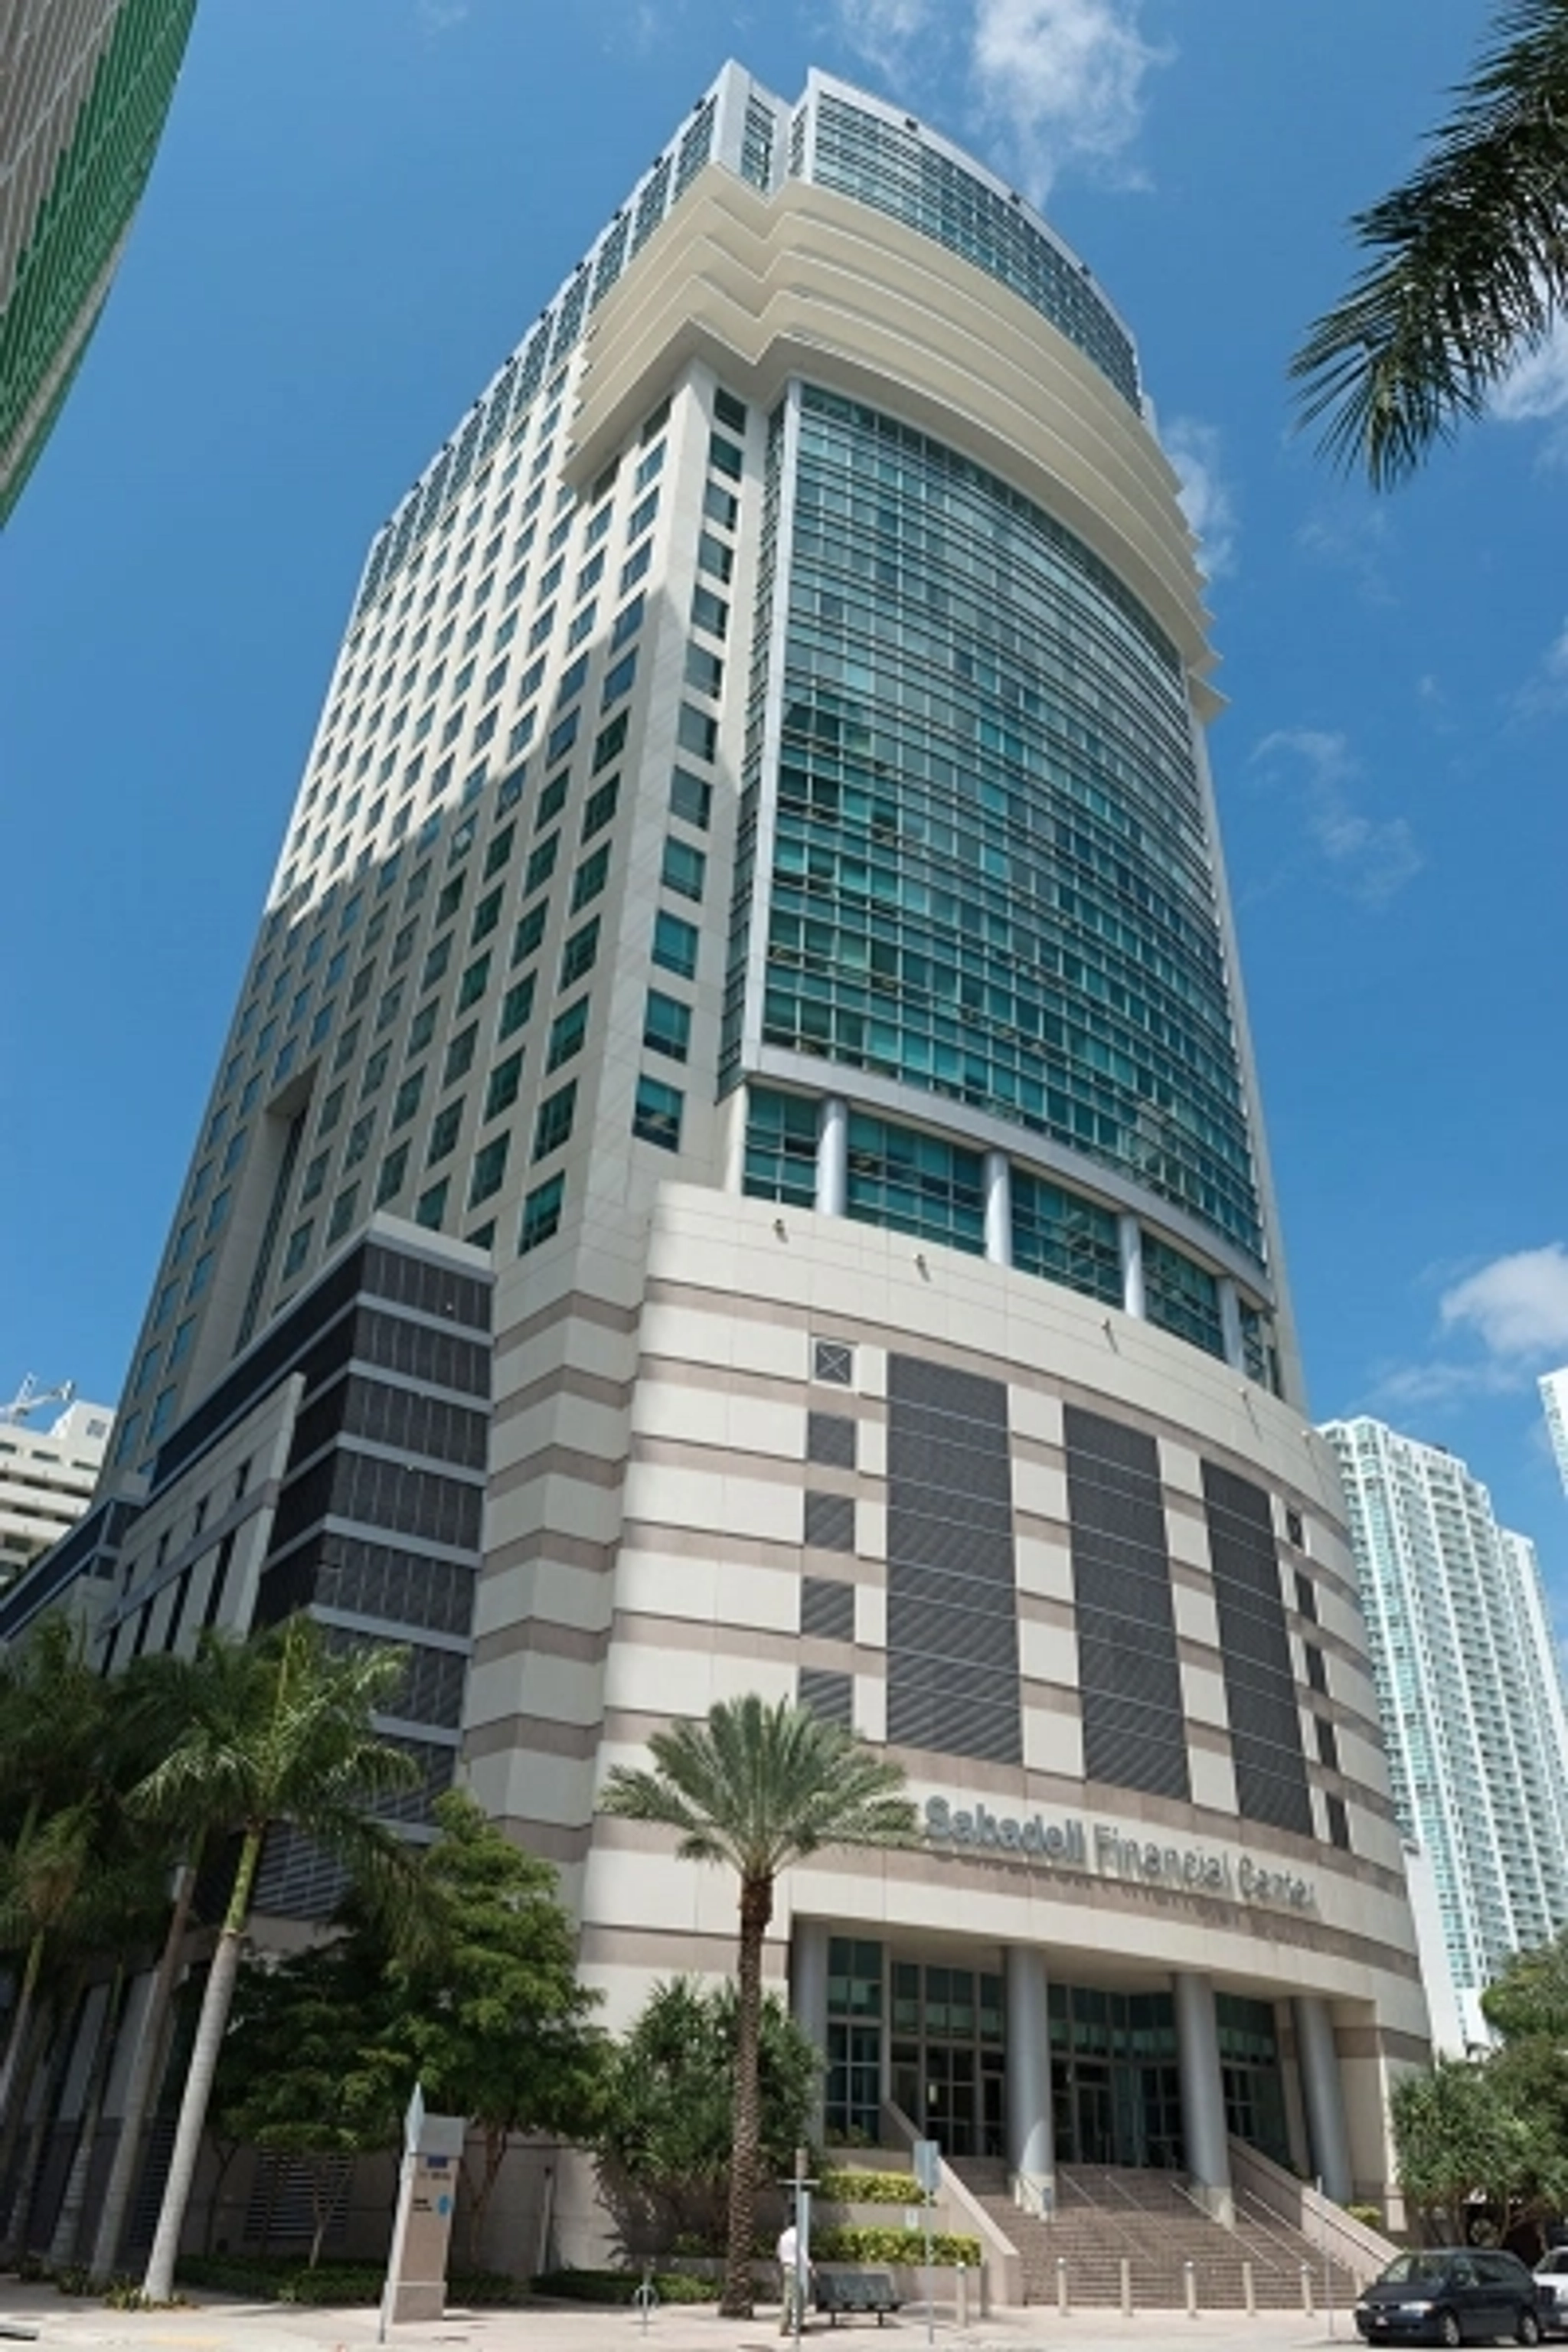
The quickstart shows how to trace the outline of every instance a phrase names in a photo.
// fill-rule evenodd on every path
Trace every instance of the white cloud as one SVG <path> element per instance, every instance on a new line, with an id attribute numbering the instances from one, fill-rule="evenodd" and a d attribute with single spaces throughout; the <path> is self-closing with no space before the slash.
<path id="1" fill-rule="evenodd" d="M 1403 817 L 1374 819 L 1357 806 L 1352 792 L 1362 772 L 1342 733 L 1310 730 L 1276 730 L 1259 743 L 1251 757 L 1279 771 L 1282 762 L 1293 778 L 1306 833 L 1342 890 L 1363 906 L 1373 910 L 1383 908 L 1422 869 L 1425 860 L 1410 824 Z"/>
<path id="2" fill-rule="evenodd" d="M 1140 26 L 1143 0 L 833 0 L 842 37 L 913 101 L 926 108 L 967 108 L 1001 148 L 996 162 L 1035 202 L 1043 202 L 1059 172 L 1076 164 L 1135 185 L 1139 176 L 1124 161 L 1142 125 L 1147 75 L 1171 54 L 1145 40 Z"/>
<path id="3" fill-rule="evenodd" d="M 1142 129 L 1146 76 L 1164 58 L 1144 39 L 1140 29 L 1140 0 L 975 0 L 970 69 L 983 113 L 1006 132 L 1028 194 L 1039 202 L 1062 167 L 1078 162 L 1123 171 L 1121 161 Z"/>
<path id="4" fill-rule="evenodd" d="M 1447 1290 L 1440 1300 L 1440 1317 L 1446 1331 L 1468 1331 L 1478 1338 L 1491 1358 L 1523 1370 L 1531 1362 L 1568 1356 L 1568 1247 L 1556 1241 L 1542 1247 L 1517 1252 L 1494 1260 Z"/>
<path id="5" fill-rule="evenodd" d="M 468 0 L 417 0 L 417 15 L 423 29 L 434 37 L 454 30 L 467 20 L 471 13 Z"/>
<path id="6" fill-rule="evenodd" d="M 1542 655 L 1532 673 L 1514 698 L 1514 709 L 1521 718 L 1538 717 L 1568 706 L 1568 619 Z"/>
<path id="7" fill-rule="evenodd" d="M 1493 399 L 1492 412 L 1501 422 L 1525 422 L 1551 418 L 1568 409 L 1568 319 L 1560 319 L 1549 335 L 1535 350 L 1526 354 L 1500 384 Z"/>
<path id="8" fill-rule="evenodd" d="M 1436 1355 L 1418 1364 L 1381 1368 L 1371 1400 L 1375 1410 L 1396 1413 L 1407 1410 L 1436 1410 L 1479 1396 L 1516 1394 L 1532 1386 L 1536 1373 L 1568 1360 L 1568 1246 L 1558 1241 L 1497 1257 L 1443 1289 L 1437 1305 L 1441 1335 L 1458 1352 Z"/>
<path id="9" fill-rule="evenodd" d="M 1211 582 L 1230 575 L 1236 568 L 1237 520 L 1233 496 L 1222 472 L 1220 437 L 1216 428 L 1190 418 L 1179 418 L 1162 430 L 1164 450 L 1179 479 L 1179 499 L 1186 520 L 1199 544 L 1197 560 Z"/>

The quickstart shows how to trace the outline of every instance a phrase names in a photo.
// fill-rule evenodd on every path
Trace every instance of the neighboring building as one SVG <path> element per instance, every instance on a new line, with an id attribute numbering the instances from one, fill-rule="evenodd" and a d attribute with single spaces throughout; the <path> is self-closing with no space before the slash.
<path id="1" fill-rule="evenodd" d="M 1542 1377 L 1538 1383 L 1552 1453 L 1565 1493 L 1568 1493 L 1568 1368 L 1563 1368 Z"/>
<path id="2" fill-rule="evenodd" d="M 0 524 L 7 518 L 58 415 L 102 309 L 159 142 L 195 13 L 195 0 L 0 0 Z"/>
<path id="3" fill-rule="evenodd" d="M 1568 1923 L 1568 1721 L 1556 1652 L 1533 1545 L 1498 1526 L 1487 1488 L 1448 1451 L 1406 1437 L 1367 1417 L 1326 1425 L 1343 1478 L 1400 1824 L 1431 1859 L 1451 1973 L 1468 2041 L 1486 2041 L 1478 1996 L 1512 1953 L 1543 1943 Z"/>
<path id="4" fill-rule="evenodd" d="M 557 1863 L 613 2027 L 669 1971 L 731 1968 L 734 1894 L 651 1832 L 595 1813 L 603 1777 L 660 1722 L 749 1689 L 805 1699 L 905 1765 L 928 1829 L 920 1852 L 801 1867 L 782 1887 L 766 1962 L 828 2054 L 827 2126 L 874 2137 L 891 2098 L 961 2157 L 1003 2154 L 1030 2197 L 1061 2160 L 1182 2163 L 1223 2210 L 1234 2132 L 1350 2195 L 1386 2189 L 1388 2082 L 1428 2046 L 1413 1927 L 1333 1463 L 1305 1421 L 1204 749 L 1211 650 L 1175 479 L 1147 424 L 1132 341 L 1085 268 L 1016 194 L 898 110 L 817 75 L 792 106 L 728 67 L 374 542 L 136 1350 L 116 1453 L 119 1481 L 153 1480 L 241 1365 L 262 1363 L 373 1210 L 489 1254 L 496 1268 L 494 1402 L 465 1745 L 471 1787 L 518 1838 Z M 397 1559 L 415 1499 L 390 1481 L 333 1506 L 332 1533 L 368 1548 L 359 1607 L 377 1626 L 418 1623 Z M 565 2167 L 554 2187 L 557 2237 L 585 2257 L 592 2182 Z"/>
<path id="5" fill-rule="evenodd" d="M 16 1410 L 0 1412 L 0 1591 L 4 1591 L 44 1551 L 58 1542 L 89 1508 L 103 1463 L 113 1420 L 112 1410 L 73 1398 L 67 1389 L 64 1408 L 47 1429 L 32 1430 L 26 1422 L 33 1406 L 25 1387 Z"/>

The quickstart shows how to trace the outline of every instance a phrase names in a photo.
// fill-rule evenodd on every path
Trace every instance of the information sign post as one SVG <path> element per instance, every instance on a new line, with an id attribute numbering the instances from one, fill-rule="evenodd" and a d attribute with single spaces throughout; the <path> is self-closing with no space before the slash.
<path id="1" fill-rule="evenodd" d="M 406 2113 L 397 2206 L 380 2315 L 379 2341 L 385 2343 L 388 2325 L 439 2320 L 444 2313 L 449 2238 L 466 2126 L 462 2117 L 431 2115 L 426 2111 L 421 2086 L 416 2085 Z"/>

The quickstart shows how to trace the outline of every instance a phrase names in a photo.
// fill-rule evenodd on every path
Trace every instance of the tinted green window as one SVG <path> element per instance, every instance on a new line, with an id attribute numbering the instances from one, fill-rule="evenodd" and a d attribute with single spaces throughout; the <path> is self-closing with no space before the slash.
<path id="1" fill-rule="evenodd" d="M 688 1055 L 690 1028 L 690 1010 L 687 1005 L 657 990 L 649 990 L 647 1000 L 643 1038 L 645 1046 L 683 1063 Z"/>
<path id="2" fill-rule="evenodd" d="M 702 896 L 705 874 L 706 859 L 703 852 L 682 841 L 670 837 L 666 840 L 660 877 L 667 887 L 688 898 L 700 901 Z"/>
<path id="3" fill-rule="evenodd" d="M 590 902 L 603 888 L 607 876 L 611 845 L 604 844 L 579 865 L 574 876 L 571 896 L 571 911 L 575 912 Z"/>
<path id="4" fill-rule="evenodd" d="M 584 996 L 558 1015 L 551 1026 L 546 1063 L 546 1071 L 554 1070 L 581 1049 L 586 1029 L 590 1000 Z"/>
<path id="5" fill-rule="evenodd" d="M 1145 1233 L 1142 1246 L 1145 1311 L 1150 1321 L 1221 1359 L 1225 1352 L 1217 1280 L 1213 1275 L 1157 1237 Z"/>
<path id="6" fill-rule="evenodd" d="M 679 1090 L 647 1076 L 639 1077 L 634 1107 L 633 1135 L 667 1150 L 678 1150 L 679 1147 L 684 1097 Z"/>
<path id="7" fill-rule="evenodd" d="M 784 1202 L 808 1208 L 815 1206 L 816 1184 L 817 1106 L 814 1100 L 752 1087 L 748 1092 L 743 1189 L 748 1195 Z"/>
<path id="8" fill-rule="evenodd" d="M 695 977 L 700 936 L 696 927 L 665 909 L 660 909 L 656 918 L 652 950 L 653 963 L 687 979 Z"/>
<path id="9" fill-rule="evenodd" d="M 1122 1305 L 1123 1295 L 1117 1217 L 1110 1211 L 1015 1167 L 1011 1181 L 1014 1266 L 1117 1306 Z"/>
<path id="10" fill-rule="evenodd" d="M 1173 646 L 1106 565 L 1052 518 L 963 457 L 876 412 L 809 387 L 803 398 L 785 653 L 774 864 L 763 884 L 769 943 L 763 1039 L 942 1094 L 1050 1138 L 1159 1193 L 1260 1256 L 1258 1210 L 1184 671 Z"/>
<path id="11" fill-rule="evenodd" d="M 520 1090 L 523 1055 L 520 1049 L 508 1056 L 492 1069 L 488 1085 L 484 1104 L 483 1117 L 488 1120 L 511 1106 L 516 1100 Z"/>
<path id="12" fill-rule="evenodd" d="M 517 925 L 513 940 L 511 961 L 514 966 L 536 951 L 543 937 L 548 911 L 548 901 L 542 900 L 523 914 Z"/>
<path id="13" fill-rule="evenodd" d="M 979 1255 L 984 1251 L 983 1161 L 980 1154 L 963 1150 L 942 1139 L 859 1114 L 851 1114 L 848 1139 L 847 1213 L 851 1218 L 915 1234 Z"/>
<path id="14" fill-rule="evenodd" d="M 481 996 L 488 982 L 490 957 L 488 951 L 474 961 L 463 974 L 456 1000 L 456 1010 L 460 1013 L 477 1001 Z"/>
<path id="15" fill-rule="evenodd" d="M 498 1027 L 498 1040 L 503 1040 L 526 1024 L 531 1014 L 535 992 L 536 975 L 531 972 L 508 991 L 502 999 Z"/>
<path id="16" fill-rule="evenodd" d="M 525 1254 L 554 1234 L 559 1226 L 564 1190 L 564 1177 L 558 1174 L 528 1194 L 524 1202 L 519 1239 L 519 1254 Z"/>
<path id="17" fill-rule="evenodd" d="M 510 1138 L 510 1131 L 501 1134 L 484 1146 L 475 1158 L 468 1205 L 471 1209 L 493 1196 L 503 1181 Z"/>
<path id="18" fill-rule="evenodd" d="M 574 1110 L 575 1083 L 573 1079 L 540 1104 L 536 1118 L 532 1158 L 537 1160 L 565 1143 L 571 1136 Z"/>
<path id="19" fill-rule="evenodd" d="M 459 1100 L 443 1108 L 432 1124 L 426 1155 L 426 1165 L 433 1165 L 448 1153 L 455 1146 L 461 1124 L 462 1104 Z"/>
<path id="20" fill-rule="evenodd" d="M 596 957 L 600 926 L 599 917 L 595 916 L 567 939 L 563 950 L 559 985 L 563 989 L 570 987 L 591 969 Z"/>

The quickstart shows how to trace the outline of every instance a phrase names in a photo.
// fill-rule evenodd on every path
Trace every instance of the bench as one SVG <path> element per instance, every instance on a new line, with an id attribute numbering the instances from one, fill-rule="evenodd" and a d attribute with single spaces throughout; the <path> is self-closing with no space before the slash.
<path id="1" fill-rule="evenodd" d="M 887 2315 L 897 2312 L 900 2306 L 891 2276 L 887 2271 L 835 2269 L 816 2271 L 815 2282 L 815 2304 L 816 2311 L 829 2315 L 830 2326 L 837 2326 L 840 2315 L 875 2315 L 879 2328 Z"/>

